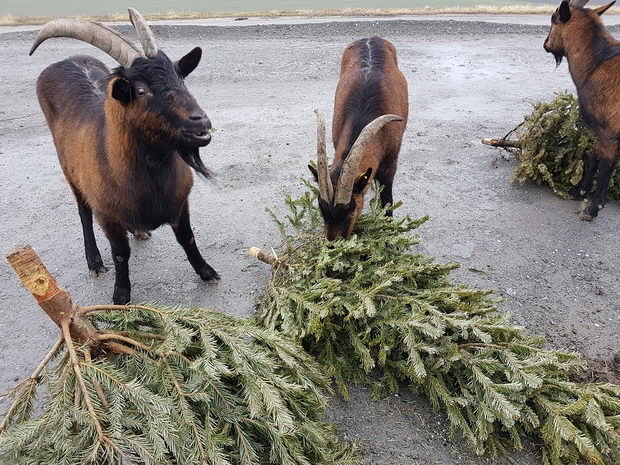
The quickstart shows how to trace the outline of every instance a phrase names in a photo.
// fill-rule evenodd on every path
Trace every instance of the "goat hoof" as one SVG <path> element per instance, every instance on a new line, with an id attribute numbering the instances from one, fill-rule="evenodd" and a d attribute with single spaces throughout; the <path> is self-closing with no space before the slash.
<path id="1" fill-rule="evenodd" d="M 202 280 L 208 283 L 215 283 L 219 281 L 220 277 L 216 271 L 212 267 L 205 263 L 205 264 L 198 272 L 198 274 Z"/>
<path id="2" fill-rule="evenodd" d="M 603 205 L 598 203 L 592 200 L 584 209 L 580 215 L 580 219 L 584 221 L 591 221 L 598 216 L 599 211 L 603 208 Z"/>
<path id="3" fill-rule="evenodd" d="M 113 296 L 113 303 L 116 305 L 126 305 L 130 300 L 130 289 L 115 288 Z"/>
<path id="4" fill-rule="evenodd" d="M 568 193 L 571 199 L 574 200 L 581 200 L 586 197 L 585 196 L 585 192 L 581 190 L 580 186 L 575 186 L 570 189 L 569 189 Z"/>
<path id="5" fill-rule="evenodd" d="M 99 263 L 92 266 L 89 266 L 89 275 L 92 277 L 96 277 L 100 275 L 108 272 L 109 270 L 103 263 Z"/>
<path id="6" fill-rule="evenodd" d="M 136 231 L 132 233 L 137 240 L 146 240 L 150 239 L 151 235 L 151 232 L 147 231 Z"/>

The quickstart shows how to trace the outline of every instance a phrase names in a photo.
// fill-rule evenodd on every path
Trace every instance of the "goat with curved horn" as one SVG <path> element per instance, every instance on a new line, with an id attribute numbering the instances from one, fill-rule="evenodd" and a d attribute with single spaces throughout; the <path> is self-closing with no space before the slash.
<path id="1" fill-rule="evenodd" d="M 392 43 L 378 36 L 354 42 L 347 47 L 342 58 L 340 79 L 336 90 L 332 134 L 333 141 L 336 152 L 332 165 L 328 168 L 325 137 L 325 117 L 317 109 L 317 167 L 309 166 L 319 185 L 319 206 L 324 220 L 326 237 L 331 240 L 350 235 L 363 208 L 365 194 L 375 178 L 382 185 L 381 200 L 383 206 L 393 204 L 392 186 L 402 139 L 408 116 L 408 95 L 407 82 L 397 65 L 396 51 Z M 401 124 L 388 124 L 400 120 Z"/>
<path id="2" fill-rule="evenodd" d="M 107 271 L 98 248 L 93 228 L 93 215 L 97 220 L 110 244 L 115 272 L 113 303 L 122 305 L 131 301 L 131 283 L 129 277 L 130 247 L 126 233 L 131 232 L 138 238 L 149 238 L 149 232 L 165 224 L 170 225 L 190 264 L 202 280 L 211 282 L 219 279 L 217 272 L 205 261 L 196 244 L 189 217 L 189 196 L 193 181 L 192 169 L 205 177 L 211 176 L 200 157 L 200 149 L 211 142 L 211 121 L 186 87 L 185 79 L 199 64 L 203 52 L 198 46 L 175 62 L 158 49 L 148 25 L 137 11 L 130 9 L 130 15 L 144 49 L 144 54 L 120 34 L 101 24 L 69 19 L 57 19 L 46 24 L 38 34 L 31 53 L 45 40 L 52 37 L 72 37 L 93 45 L 107 53 L 122 65 L 111 70 L 100 60 L 84 55 L 70 57 L 44 68 L 37 81 L 37 96 L 51 132 L 62 169 L 77 201 L 83 232 L 86 260 L 90 273 L 95 276 Z"/>
<path id="3" fill-rule="evenodd" d="M 100 23 L 66 18 L 61 18 L 47 22 L 39 32 L 29 53 L 31 56 L 41 43 L 50 38 L 59 37 L 73 38 L 90 44 L 98 48 L 109 55 L 122 66 L 126 67 L 130 67 L 135 59 L 144 56 L 131 42 L 119 33 L 112 29 Z"/>
<path id="4" fill-rule="evenodd" d="M 129 8 L 128 10 L 131 22 L 135 29 L 143 49 L 146 57 L 151 58 L 157 55 L 159 49 L 154 36 L 149 26 L 143 16 L 134 8 Z"/>

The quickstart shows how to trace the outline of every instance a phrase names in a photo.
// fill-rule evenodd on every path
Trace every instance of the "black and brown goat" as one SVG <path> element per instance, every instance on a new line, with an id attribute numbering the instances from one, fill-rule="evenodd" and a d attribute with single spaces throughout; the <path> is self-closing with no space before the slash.
<path id="1" fill-rule="evenodd" d="M 127 234 L 129 230 L 139 237 L 164 224 L 170 224 L 192 267 L 204 281 L 220 279 L 214 269 L 205 262 L 196 245 L 189 218 L 188 197 L 193 181 L 190 167 L 208 178 L 209 173 L 199 157 L 199 148 L 210 143 L 211 122 L 184 85 L 184 78 L 195 69 L 201 58 L 201 48 L 195 48 L 177 62 L 173 62 L 159 49 L 145 20 L 137 11 L 129 9 L 130 16 L 143 48 L 143 53 L 120 34 L 102 24 L 68 19 L 57 19 L 46 24 L 38 34 L 30 54 L 45 40 L 54 37 L 70 37 L 89 43 L 107 53 L 121 65 L 111 73 L 101 61 L 87 56 L 75 56 L 51 65 L 42 72 L 37 82 L 37 94 L 51 132 L 63 171 L 77 201 L 83 231 L 87 264 L 93 276 L 106 271 L 95 240 L 92 221 L 94 214 L 110 243 L 116 272 L 113 299 L 115 304 L 126 304 L 130 299 L 130 285 L 128 265 L 130 250 Z"/>
<path id="2" fill-rule="evenodd" d="M 589 0 L 579 0 L 571 2 L 563 1 L 552 17 L 552 27 L 544 45 L 545 51 L 554 54 L 558 67 L 563 57 L 567 58 L 571 75 L 576 87 L 583 121 L 595 134 L 597 140 L 594 154 L 586 160 L 582 182 L 571 191 L 572 196 L 577 199 L 591 195 L 589 202 L 581 214 L 583 220 L 591 221 L 605 205 L 610 179 L 617 164 L 620 140 L 620 42 L 610 36 L 603 25 L 600 16 L 612 6 L 615 2 L 593 9 L 583 8 Z M 594 181 L 597 187 L 591 193 Z"/>
<path id="3" fill-rule="evenodd" d="M 381 198 L 383 206 L 393 203 L 392 186 L 397 166 L 397 161 L 408 116 L 408 94 L 407 81 L 398 67 L 395 47 L 390 41 L 377 37 L 355 41 L 347 47 L 342 57 L 340 77 L 335 97 L 332 133 L 335 155 L 332 165 L 328 169 L 324 116 L 317 110 L 318 161 L 317 168 L 310 168 L 319 184 L 319 204 L 324 220 L 327 240 L 332 240 L 350 235 L 363 208 L 365 194 L 375 178 L 383 187 Z M 387 124 L 394 121 L 399 123 Z"/>

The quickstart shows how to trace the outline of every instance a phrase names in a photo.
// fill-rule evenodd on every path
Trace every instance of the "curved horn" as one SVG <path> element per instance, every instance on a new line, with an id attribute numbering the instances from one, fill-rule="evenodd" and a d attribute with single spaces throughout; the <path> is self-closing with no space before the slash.
<path id="1" fill-rule="evenodd" d="M 317 116 L 317 171 L 320 197 L 325 201 L 331 204 L 333 197 L 333 187 L 328 167 L 328 162 L 326 148 L 326 124 L 324 114 L 317 109 L 314 110 Z"/>
<path id="2" fill-rule="evenodd" d="M 366 146 L 387 123 L 394 121 L 403 121 L 402 117 L 396 115 L 388 114 L 377 118 L 364 127 L 351 149 L 343 165 L 335 196 L 334 205 L 341 204 L 347 205 L 350 203 L 354 184 L 357 176 L 357 171 L 361 162 Z"/>
<path id="3" fill-rule="evenodd" d="M 50 38 L 57 37 L 65 37 L 77 39 L 95 46 L 109 55 L 118 62 L 121 66 L 130 67 L 134 60 L 144 55 L 130 42 L 124 36 L 112 29 L 100 23 L 65 18 L 61 18 L 50 21 L 44 25 L 39 32 L 31 49 L 28 55 L 32 55 L 41 43 Z"/>
<path id="4" fill-rule="evenodd" d="M 143 16 L 134 8 L 129 8 L 128 10 L 131 22 L 135 29 L 145 54 L 149 58 L 156 56 L 159 50 L 159 49 L 154 36 Z"/>
<path id="5" fill-rule="evenodd" d="M 583 7 L 590 1 L 588 0 L 571 0 L 568 4 L 572 7 Z"/>

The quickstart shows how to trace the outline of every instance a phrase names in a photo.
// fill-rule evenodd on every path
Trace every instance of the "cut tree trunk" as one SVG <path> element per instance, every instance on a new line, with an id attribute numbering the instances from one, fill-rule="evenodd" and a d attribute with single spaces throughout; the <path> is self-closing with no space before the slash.
<path id="1" fill-rule="evenodd" d="M 79 314 L 79 307 L 75 305 L 68 293 L 59 287 L 56 281 L 46 268 L 39 257 L 31 246 L 27 245 L 14 250 L 7 255 L 7 259 L 27 290 L 33 295 L 39 305 L 52 320 L 62 329 L 63 325 L 68 324 L 73 341 L 80 344 L 96 339 L 97 331 L 91 323 Z"/>
<path id="2" fill-rule="evenodd" d="M 484 144 L 495 147 L 502 148 L 521 148 L 520 142 L 513 140 L 504 139 L 490 138 L 485 138 L 480 141 Z"/>

